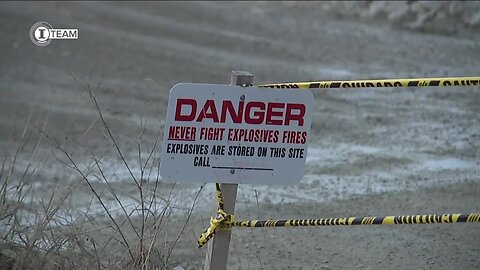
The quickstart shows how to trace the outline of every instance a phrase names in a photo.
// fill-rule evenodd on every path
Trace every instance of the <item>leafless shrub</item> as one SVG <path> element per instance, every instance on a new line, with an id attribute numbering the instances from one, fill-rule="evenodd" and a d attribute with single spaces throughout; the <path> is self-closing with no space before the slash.
<path id="1" fill-rule="evenodd" d="M 166 269 L 169 264 L 169 259 L 180 237 L 183 233 L 202 188 L 197 192 L 184 225 L 180 232 L 169 242 L 161 232 L 173 211 L 172 202 L 175 185 L 171 185 L 167 197 L 159 194 L 160 182 L 158 159 L 156 155 L 160 136 L 156 136 L 152 147 L 144 154 L 144 123 L 136 141 L 138 165 L 128 161 L 106 120 L 90 84 L 85 84 L 76 77 L 72 75 L 88 94 L 107 138 L 128 173 L 129 179 L 136 189 L 135 205 L 133 209 L 125 204 L 106 173 L 102 158 L 92 153 L 88 166 L 82 166 L 58 139 L 48 133 L 46 129 L 47 119 L 42 126 L 38 120 L 33 124 L 29 119 L 19 142 L 11 144 L 17 146 L 11 155 L 7 153 L 1 161 L 0 176 L 0 264 L 7 269 L 70 268 L 157 269 Z M 22 174 L 18 174 L 17 162 L 34 131 L 39 137 L 31 153 L 36 151 L 42 137 L 52 146 L 53 155 L 63 166 L 72 170 L 77 178 L 66 186 L 58 183 L 48 196 L 40 200 L 34 200 L 36 190 L 33 178 L 40 170 L 28 164 Z M 68 209 L 68 202 L 73 199 L 74 194 L 83 187 L 87 187 L 93 196 L 89 208 L 80 215 L 72 214 L 74 209 Z M 107 194 L 120 207 L 119 211 L 113 211 L 107 204 Z M 101 205 L 101 211 L 91 208 L 93 204 Z M 134 173 L 133 166 L 139 169 L 139 173 Z M 93 124 L 88 127 L 87 131 L 93 128 Z"/>

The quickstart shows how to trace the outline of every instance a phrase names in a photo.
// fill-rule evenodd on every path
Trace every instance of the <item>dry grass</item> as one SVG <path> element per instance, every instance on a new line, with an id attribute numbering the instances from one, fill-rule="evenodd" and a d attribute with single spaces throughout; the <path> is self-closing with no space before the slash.
<path id="1" fill-rule="evenodd" d="M 92 90 L 92 85 L 83 83 L 72 75 L 89 96 L 104 130 L 106 138 L 110 141 L 113 149 L 128 173 L 129 180 L 136 188 L 136 203 L 133 210 L 125 205 L 106 173 L 101 158 L 92 153 L 88 167 L 82 166 L 58 139 L 48 134 L 46 127 L 48 119 L 42 124 L 39 119 L 33 123 L 28 119 L 23 133 L 17 141 L 13 140 L 9 143 L 10 148 L 1 161 L 0 178 L 0 269 L 69 269 L 73 268 L 98 269 L 108 268 L 117 269 L 169 269 L 169 259 L 180 237 L 183 233 L 194 207 L 196 198 L 188 212 L 187 219 L 178 234 L 171 239 L 164 237 L 165 223 L 172 214 L 173 184 L 167 192 L 162 192 L 168 196 L 160 196 L 159 192 L 160 182 L 158 160 L 156 156 L 160 136 L 157 136 L 145 157 L 143 133 L 145 129 L 144 124 L 136 141 L 138 164 L 127 160 L 105 118 Z M 40 170 L 29 165 L 20 173 L 16 166 L 20 156 L 30 154 L 25 148 L 35 134 L 39 136 L 31 152 L 33 157 L 42 139 L 50 145 L 55 158 L 65 166 L 73 171 L 77 180 L 70 182 L 66 186 L 59 181 L 47 196 L 42 195 L 40 200 L 36 200 L 35 176 Z M 80 215 L 73 215 L 68 203 L 75 199 L 74 194 L 82 187 L 87 187 L 93 196 L 91 202 L 101 206 L 101 209 L 88 209 Z M 113 211 L 107 204 L 107 194 L 119 207 L 119 211 Z M 87 129 L 84 134 L 94 127 L 92 123 Z"/>

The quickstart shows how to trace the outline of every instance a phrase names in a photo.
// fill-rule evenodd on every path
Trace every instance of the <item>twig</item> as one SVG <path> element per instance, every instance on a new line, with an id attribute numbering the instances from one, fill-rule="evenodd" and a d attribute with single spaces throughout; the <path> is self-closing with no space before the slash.
<path id="1" fill-rule="evenodd" d="M 132 260 L 134 260 L 134 256 L 124 234 L 114 218 L 113 217 L 101 198 L 96 191 L 88 179 L 84 174 L 78 167 L 74 160 L 72 158 L 54 138 L 52 138 L 43 131 L 40 131 L 46 138 L 56 145 L 57 149 L 64 153 L 64 154 L 68 159 L 71 163 L 74 168 L 80 175 L 85 181 L 106 212 L 110 219 L 114 224 L 123 241 L 123 243 L 127 248 Z"/>

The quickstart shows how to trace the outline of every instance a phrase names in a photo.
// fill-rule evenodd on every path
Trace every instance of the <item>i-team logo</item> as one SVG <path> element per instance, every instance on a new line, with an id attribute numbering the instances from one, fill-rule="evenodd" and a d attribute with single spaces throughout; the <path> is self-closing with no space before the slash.
<path id="1" fill-rule="evenodd" d="M 33 43 L 38 46 L 46 46 L 54 39 L 70 39 L 68 40 L 78 39 L 78 29 L 55 29 L 47 22 L 43 21 L 39 21 L 32 26 L 30 30 L 30 37 Z"/>

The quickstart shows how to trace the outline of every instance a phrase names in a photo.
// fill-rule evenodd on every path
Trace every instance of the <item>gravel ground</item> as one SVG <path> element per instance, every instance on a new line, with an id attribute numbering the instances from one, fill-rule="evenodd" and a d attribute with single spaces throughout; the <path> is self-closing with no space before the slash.
<path id="1" fill-rule="evenodd" d="M 139 171 L 137 142 L 143 126 L 141 153 L 148 154 L 156 138 L 162 137 L 169 90 L 176 82 L 228 83 L 231 70 L 247 70 L 255 75 L 254 83 L 342 79 L 386 78 L 450 76 L 479 76 L 480 56 L 479 6 L 477 2 L 456 3 L 447 1 L 439 3 L 409 2 L 386 3 L 376 2 L 289 2 L 273 3 L 265 2 L 150 2 L 140 3 L 72 2 L 6 2 L 0 4 L 1 39 L 0 92 L 0 155 L 13 156 L 15 142 L 28 130 L 43 127 L 69 151 L 82 166 L 86 166 L 92 154 L 101 157 L 122 199 L 138 197 L 127 173 L 107 138 L 84 86 L 88 84 L 94 92 L 105 116 L 135 174 Z M 243 218 L 323 217 L 464 212 L 478 212 L 480 208 L 480 89 L 471 87 L 459 88 L 315 90 L 315 110 L 310 141 L 306 176 L 297 184 L 286 187 L 240 186 L 238 198 L 238 215 Z M 478 224 L 351 228 L 287 229 L 261 230 L 235 230 L 229 257 L 229 269 L 352 269 L 416 268 L 427 269 L 478 269 L 480 265 Z M 58 160 L 50 143 L 34 133 L 17 160 L 17 174 L 29 165 L 38 169 L 35 174 L 37 201 L 51 193 L 53 188 L 78 180 L 78 176 Z M 201 194 L 188 229 L 172 256 L 177 264 L 197 270 L 203 263 L 204 249 L 196 249 L 195 237 L 205 228 L 213 201 L 213 187 L 210 183 Z M 37 47 L 29 39 L 28 30 L 38 20 L 48 21 L 54 27 L 79 28 L 79 39 L 75 41 L 54 41 L 46 47 Z M 176 185 L 176 206 L 183 207 L 190 205 L 199 185 L 185 183 Z M 91 203 L 88 187 L 81 187 L 69 205 L 80 213 Z M 153 162 L 158 165 L 160 149 L 156 149 Z M 185 219 L 179 212 L 179 222 Z"/>

